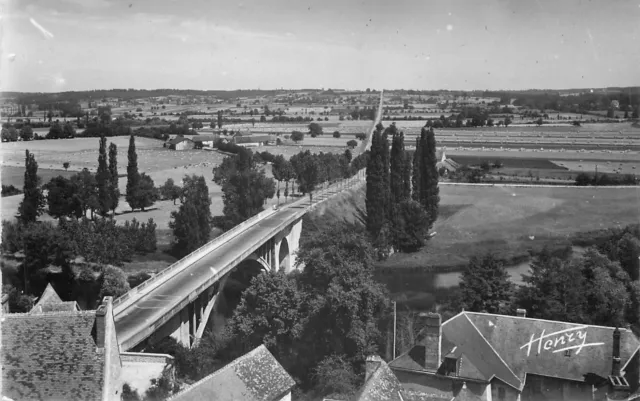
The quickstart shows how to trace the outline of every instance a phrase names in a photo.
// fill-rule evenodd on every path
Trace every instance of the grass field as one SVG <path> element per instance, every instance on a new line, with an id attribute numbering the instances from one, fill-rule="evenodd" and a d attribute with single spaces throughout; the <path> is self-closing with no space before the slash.
<path id="1" fill-rule="evenodd" d="M 529 188 L 450 186 L 441 185 L 439 217 L 433 228 L 436 234 L 422 251 L 410 254 L 395 254 L 379 265 L 385 267 L 400 268 L 423 267 L 442 267 L 449 269 L 465 265 L 470 257 L 490 251 L 505 259 L 515 260 L 526 258 L 530 249 L 539 249 L 544 245 L 559 246 L 569 244 L 569 240 L 574 233 L 619 226 L 640 222 L 640 188 L 624 189 L 598 188 Z M 327 218 L 356 220 L 357 209 L 364 209 L 364 188 L 349 199 L 338 199 L 319 211 Z"/>

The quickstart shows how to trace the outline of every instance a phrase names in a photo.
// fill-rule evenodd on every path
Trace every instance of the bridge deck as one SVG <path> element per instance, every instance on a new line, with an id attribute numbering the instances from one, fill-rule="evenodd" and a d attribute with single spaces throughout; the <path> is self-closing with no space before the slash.
<path id="1" fill-rule="evenodd" d="M 300 212 L 306 209 L 307 205 L 302 204 L 283 209 L 266 218 L 244 232 L 230 239 L 172 278 L 159 286 L 150 293 L 116 316 L 116 330 L 118 334 L 118 341 L 121 345 L 129 340 L 170 313 L 171 309 L 187 298 L 207 281 L 215 277 L 219 278 L 233 267 L 238 258 L 248 253 L 249 255 L 257 248 L 264 243 L 267 236 L 272 235 L 273 230 L 284 223 L 293 221 Z"/>

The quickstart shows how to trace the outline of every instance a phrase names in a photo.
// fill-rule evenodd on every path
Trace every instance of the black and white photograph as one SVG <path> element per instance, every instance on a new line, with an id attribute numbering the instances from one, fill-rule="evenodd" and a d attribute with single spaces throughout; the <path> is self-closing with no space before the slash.
<path id="1" fill-rule="evenodd" d="M 0 398 L 6 401 L 640 401 L 640 0 L 0 0 L 0 219 Z"/>

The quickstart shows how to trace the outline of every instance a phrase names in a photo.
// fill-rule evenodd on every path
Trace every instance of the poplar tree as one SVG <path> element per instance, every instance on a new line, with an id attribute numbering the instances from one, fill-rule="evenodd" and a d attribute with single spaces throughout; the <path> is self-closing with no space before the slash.
<path id="1" fill-rule="evenodd" d="M 101 135 L 99 142 L 98 171 L 97 169 L 96 179 L 98 192 L 99 212 L 101 216 L 107 216 L 110 210 L 112 210 L 112 194 L 110 190 L 111 176 L 107 165 L 106 142 L 106 137 Z"/>
<path id="2" fill-rule="evenodd" d="M 43 213 L 45 203 L 45 199 L 39 184 L 40 179 L 37 174 L 38 165 L 33 154 L 26 150 L 25 164 L 24 185 L 23 187 L 24 197 L 19 206 L 17 217 L 21 222 L 26 224 L 31 222 L 35 222 L 38 217 Z"/>
<path id="3" fill-rule="evenodd" d="M 423 166 L 422 177 L 423 183 L 421 189 L 423 193 L 423 205 L 429 217 L 429 228 L 431 228 L 437 219 L 438 215 L 438 209 L 440 200 L 438 183 L 439 175 L 437 171 L 436 146 L 435 134 L 432 127 L 429 131 L 426 130 L 423 148 Z"/>
<path id="4" fill-rule="evenodd" d="M 412 155 L 406 150 L 404 154 L 403 179 L 403 199 L 408 200 L 411 198 L 411 190 L 412 184 L 411 180 L 412 166 Z M 403 143 L 403 149 L 404 147 L 404 141 Z"/>
<path id="5" fill-rule="evenodd" d="M 136 203 L 136 193 L 139 187 L 140 177 L 138 170 L 137 155 L 135 145 L 135 138 L 132 134 L 130 137 L 128 153 L 127 177 L 126 196 L 126 200 L 133 210 Z"/>
<path id="6" fill-rule="evenodd" d="M 110 177 L 111 208 L 114 215 L 119 202 L 120 193 L 118 184 L 119 180 L 118 178 L 117 161 L 117 145 L 113 143 L 110 143 L 108 156 L 109 162 L 108 168 Z"/>
<path id="7" fill-rule="evenodd" d="M 412 199 L 420 203 L 421 197 L 421 185 L 422 181 L 421 177 L 422 175 L 421 162 L 422 156 L 421 141 L 419 136 L 416 140 L 416 148 L 413 155 L 412 166 L 412 176 L 411 180 L 412 186 Z"/>
<path id="8" fill-rule="evenodd" d="M 390 204 L 389 195 L 389 148 L 386 136 L 382 132 L 382 125 L 378 124 L 377 128 L 372 137 L 372 142 L 370 154 L 367 165 L 366 190 L 366 197 L 365 202 L 367 214 L 367 229 L 373 241 L 374 245 L 377 249 L 379 258 L 383 258 L 387 255 L 390 234 L 389 219 L 390 214 L 389 209 Z"/>
<path id="9" fill-rule="evenodd" d="M 173 231 L 175 238 L 172 247 L 175 254 L 180 257 L 188 254 L 192 251 L 207 243 L 209 240 L 212 222 L 212 217 L 210 209 L 211 201 L 208 188 L 205 180 L 203 176 L 192 175 L 183 177 L 184 187 L 183 191 L 184 201 L 178 210 L 171 213 L 172 221 L 170 221 L 169 226 Z"/>

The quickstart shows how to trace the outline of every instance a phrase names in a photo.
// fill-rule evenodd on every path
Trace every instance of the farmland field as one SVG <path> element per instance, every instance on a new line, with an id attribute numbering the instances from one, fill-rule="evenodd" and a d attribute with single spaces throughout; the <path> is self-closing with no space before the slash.
<path id="1" fill-rule="evenodd" d="M 491 251 L 501 258 L 515 260 L 526 258 L 530 249 L 540 249 L 543 245 L 558 246 L 569 244 L 569 240 L 575 233 L 620 226 L 640 222 L 640 188 L 613 189 L 609 188 L 526 188 L 441 185 L 439 217 L 432 230 L 437 233 L 422 251 L 408 254 L 395 254 L 379 265 L 392 268 L 433 267 L 456 268 L 467 264 L 469 257 Z M 326 206 L 321 212 L 338 219 L 354 220 L 357 208 L 364 208 L 364 189 L 360 189 L 351 200 Z"/>

